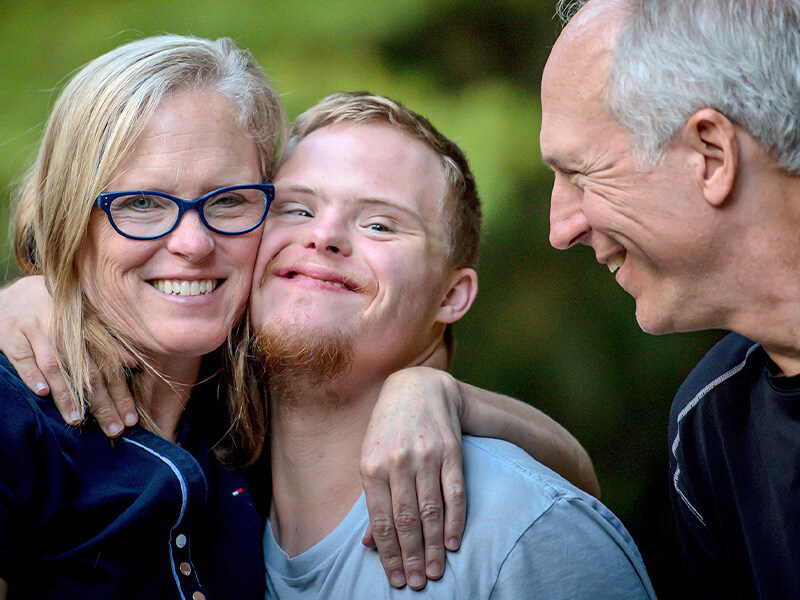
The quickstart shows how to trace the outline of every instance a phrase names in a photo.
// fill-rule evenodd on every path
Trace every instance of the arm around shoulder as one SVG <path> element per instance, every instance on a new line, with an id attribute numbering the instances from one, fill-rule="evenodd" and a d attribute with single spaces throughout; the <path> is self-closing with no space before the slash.
<path id="1" fill-rule="evenodd" d="M 556 472 L 582 490 L 596 497 L 600 498 L 600 488 L 591 459 L 586 451 L 574 436 L 554 420 L 541 411 L 521 401 L 458 381 L 458 385 L 463 401 L 462 428 L 465 433 L 482 437 L 492 437 L 506 440 L 520 447 L 538 461 Z"/>

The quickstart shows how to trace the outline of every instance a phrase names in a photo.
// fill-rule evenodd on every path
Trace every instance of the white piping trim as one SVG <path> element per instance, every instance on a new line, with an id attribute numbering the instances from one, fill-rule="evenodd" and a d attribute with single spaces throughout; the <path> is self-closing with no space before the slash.
<path id="1" fill-rule="evenodd" d="M 683 491 L 679 488 L 678 481 L 681 472 L 677 457 L 677 450 L 680 440 L 680 424 L 684 417 L 713 389 L 743 369 L 750 355 L 760 344 L 753 344 L 747 351 L 743 360 L 726 372 L 719 376 L 703 388 L 683 409 L 678 415 L 676 421 L 676 435 L 671 447 L 671 450 L 676 462 L 675 472 L 673 476 L 673 486 L 679 496 L 690 510 L 705 528 L 707 526 L 699 510 L 690 503 Z"/>
<path id="2" fill-rule="evenodd" d="M 123 437 L 123 441 L 139 447 L 158 458 L 168 465 L 175 475 L 179 482 L 181 491 L 182 498 L 181 509 L 177 520 L 170 531 L 170 539 L 168 544 L 171 566 L 177 589 L 182 600 L 187 600 L 182 590 L 180 579 L 175 569 L 175 564 L 172 546 L 172 534 L 182 521 L 188 502 L 188 487 L 184 477 L 180 470 L 172 460 L 143 444 L 139 442 Z"/>

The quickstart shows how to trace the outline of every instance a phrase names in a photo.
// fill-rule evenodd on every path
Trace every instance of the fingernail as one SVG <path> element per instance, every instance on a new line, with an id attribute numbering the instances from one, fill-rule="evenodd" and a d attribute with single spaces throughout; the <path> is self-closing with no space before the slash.
<path id="1" fill-rule="evenodd" d="M 390 579 L 390 584 L 394 587 L 401 588 L 406 584 L 405 575 L 402 571 L 396 571 L 391 574 Z"/>
<path id="2" fill-rule="evenodd" d="M 427 564 L 426 569 L 427 576 L 430 578 L 439 578 L 442 574 L 442 564 L 438 561 L 432 561 Z"/>
<path id="3" fill-rule="evenodd" d="M 76 411 L 71 413 L 69 419 L 71 424 L 77 424 L 81 422 L 81 414 Z"/>
<path id="4" fill-rule="evenodd" d="M 431 560 L 425 568 L 425 572 L 433 579 L 441 577 L 442 573 L 442 564 L 437 560 Z"/>
<path id="5" fill-rule="evenodd" d="M 108 427 L 108 431 L 111 436 L 114 436 L 118 434 L 122 431 L 122 426 L 117 423 L 113 423 Z"/>
<path id="6" fill-rule="evenodd" d="M 415 571 L 410 573 L 408 579 L 408 583 L 410 587 L 415 588 L 420 588 L 424 586 L 426 580 L 424 576 L 420 573 Z"/>
<path id="7" fill-rule="evenodd" d="M 452 537 L 450 538 L 449 538 L 446 544 L 448 550 L 454 551 L 458 549 L 460 544 L 460 540 L 456 537 Z"/>
<path id="8" fill-rule="evenodd" d="M 126 426 L 130 427 L 136 425 L 138 418 L 136 414 L 137 413 L 128 413 L 125 417 L 124 419 Z"/>
<path id="9" fill-rule="evenodd" d="M 37 395 L 42 394 L 48 391 L 48 387 L 46 383 L 42 382 L 39 382 L 35 384 L 35 393 L 37 393 Z"/>

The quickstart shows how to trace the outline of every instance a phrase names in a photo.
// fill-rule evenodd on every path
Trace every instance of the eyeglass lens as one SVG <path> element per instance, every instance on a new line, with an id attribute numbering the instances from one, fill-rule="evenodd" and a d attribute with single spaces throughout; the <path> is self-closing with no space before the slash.
<path id="1" fill-rule="evenodd" d="M 178 220 L 179 208 L 175 202 L 165 197 L 143 193 L 135 193 L 117 197 L 110 204 L 110 215 L 117 228 L 125 234 L 138 237 L 150 237 L 164 234 L 171 230 Z M 204 201 L 201 211 L 205 220 L 211 228 L 224 233 L 237 233 L 245 231 L 256 225 L 262 217 L 267 199 L 265 193 L 257 189 L 246 188 L 220 192 Z"/>

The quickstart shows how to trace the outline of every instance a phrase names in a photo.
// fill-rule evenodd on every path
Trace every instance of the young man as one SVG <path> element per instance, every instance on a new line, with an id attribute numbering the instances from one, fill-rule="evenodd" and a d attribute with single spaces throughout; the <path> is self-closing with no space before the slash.
<path id="1" fill-rule="evenodd" d="M 800 216 L 800 4 L 795 0 L 586 0 L 559 3 L 568 23 L 551 51 L 542 82 L 541 155 L 556 173 L 551 202 L 550 243 L 562 250 L 579 243 L 589 245 L 636 301 L 636 317 L 643 330 L 653 333 L 707 329 L 732 330 L 702 361 L 680 389 L 672 409 L 670 428 L 671 492 L 686 559 L 690 594 L 705 598 L 800 598 L 800 512 L 800 460 L 800 296 L 797 234 Z"/>
<path id="2" fill-rule="evenodd" d="M 377 556 L 361 547 L 361 533 L 368 519 L 358 461 L 370 414 L 385 380 L 396 371 L 416 364 L 446 369 L 449 354 L 445 331 L 468 311 L 477 291 L 476 259 L 479 236 L 479 203 L 472 177 L 462 153 L 426 120 L 388 99 L 364 94 L 338 94 L 323 101 L 296 120 L 289 148 L 276 178 L 276 192 L 257 261 L 251 307 L 251 323 L 258 336 L 253 349 L 269 371 L 273 500 L 265 541 L 269 588 L 276 598 L 394 597 L 415 592 L 389 587 Z M 443 578 L 429 583 L 424 593 L 435 598 L 646 598 L 654 596 L 638 551 L 621 523 L 601 503 L 576 489 L 511 444 L 495 440 L 468 437 L 463 440 L 468 519 L 460 551 L 448 554 Z"/>

